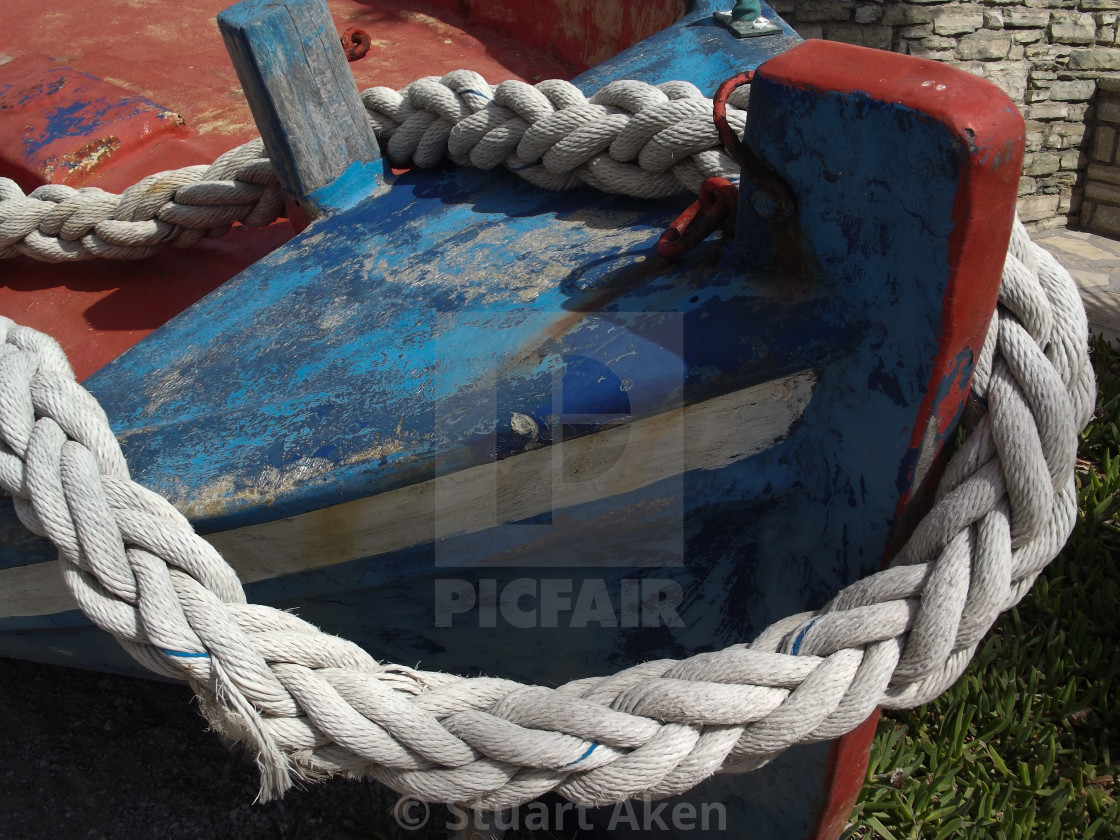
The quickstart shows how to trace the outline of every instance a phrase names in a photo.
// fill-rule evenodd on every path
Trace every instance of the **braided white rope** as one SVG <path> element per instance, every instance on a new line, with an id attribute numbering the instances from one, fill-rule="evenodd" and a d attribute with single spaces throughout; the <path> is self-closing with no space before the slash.
<path id="1" fill-rule="evenodd" d="M 279 795 L 297 778 L 312 779 L 328 774 L 369 775 L 410 796 L 485 810 L 507 809 L 553 790 L 581 805 L 594 806 L 638 796 L 663 797 L 685 791 L 716 772 L 742 772 L 760 767 L 792 744 L 836 738 L 862 722 L 875 707 L 910 707 L 933 699 L 958 677 L 997 615 L 1017 602 L 1067 538 L 1077 512 L 1073 472 L 1077 434 L 1094 410 L 1095 386 L 1088 357 L 1086 317 L 1072 279 L 1016 222 L 996 313 L 974 376 L 968 436 L 947 467 L 933 506 L 888 569 L 848 587 L 819 612 L 796 615 L 770 626 L 753 642 L 685 659 L 645 662 L 609 677 L 579 680 L 552 690 L 493 678 L 465 678 L 376 662 L 363 650 L 279 610 L 247 604 L 235 574 L 168 502 L 133 483 L 102 409 L 74 379 L 59 347 L 44 334 L 0 320 L 0 486 L 13 496 L 23 524 L 56 543 L 66 583 L 82 610 L 146 667 L 190 682 L 213 726 L 245 741 L 257 752 L 264 797 Z"/>
<path id="2" fill-rule="evenodd" d="M 738 178 L 738 165 L 723 149 L 712 119 L 713 103 L 689 82 L 674 81 L 655 86 L 631 79 L 611 82 L 589 98 L 569 82 L 548 79 L 533 86 L 513 79 L 492 87 L 477 73 L 460 69 L 441 77 L 424 77 L 399 91 L 377 86 L 361 93 L 376 134 L 391 162 L 431 168 L 447 157 L 456 164 L 488 170 L 502 164 L 534 184 L 552 190 L 572 189 L 585 183 L 606 192 L 644 198 L 661 198 L 683 191 L 696 193 L 707 176 Z M 741 87 L 729 97 L 728 124 L 739 133 L 744 130 L 749 87 Z"/>
<path id="3" fill-rule="evenodd" d="M 191 166 L 150 175 L 118 195 L 92 187 L 78 189 L 56 184 L 43 185 L 26 196 L 14 181 L 0 177 L 0 259 L 24 255 L 46 262 L 70 262 L 95 258 L 138 259 L 150 256 L 165 242 L 187 248 L 205 237 L 222 237 L 236 221 L 249 228 L 268 225 L 282 213 L 284 207 L 276 171 L 264 152 L 263 142 L 257 139 L 226 152 L 210 165 Z"/>
<path id="4" fill-rule="evenodd" d="M 688 82 L 671 82 L 656 86 L 637 81 L 613 81 L 588 100 L 572 83 L 548 79 L 534 86 L 514 80 L 491 87 L 479 74 L 461 69 L 445 76 L 422 78 L 399 91 L 377 86 L 361 93 L 372 124 L 391 161 L 430 168 L 446 157 L 459 164 L 488 169 L 503 164 L 536 185 L 553 190 L 570 189 L 585 183 L 607 192 L 654 199 L 685 191 L 695 193 L 708 176 L 738 179 L 738 164 L 723 150 L 712 120 L 712 103 Z M 277 175 L 258 138 L 221 155 L 211 166 L 191 166 L 146 177 L 119 196 L 99 189 L 44 185 L 25 195 L 14 181 L 0 177 L 0 259 L 24 255 L 48 262 L 68 262 L 94 258 L 137 259 L 152 255 L 164 242 L 187 248 L 205 237 L 223 236 L 235 221 L 249 227 L 268 225 L 285 211 Z M 741 88 L 729 99 L 728 123 L 742 133 L 749 88 Z"/>

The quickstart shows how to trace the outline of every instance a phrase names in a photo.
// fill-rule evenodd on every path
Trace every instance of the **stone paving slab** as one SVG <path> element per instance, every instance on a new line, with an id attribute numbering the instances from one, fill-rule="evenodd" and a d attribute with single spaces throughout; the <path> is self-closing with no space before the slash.
<path id="1" fill-rule="evenodd" d="M 1033 240 L 1049 250 L 1071 274 L 1079 286 L 1085 304 L 1092 334 L 1102 333 L 1112 342 L 1120 343 L 1120 241 L 1085 232 L 1057 228 L 1032 233 Z"/>

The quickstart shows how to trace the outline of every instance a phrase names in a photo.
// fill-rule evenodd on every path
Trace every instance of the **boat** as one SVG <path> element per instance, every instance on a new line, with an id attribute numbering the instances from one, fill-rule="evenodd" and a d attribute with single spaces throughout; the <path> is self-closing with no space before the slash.
<path id="1" fill-rule="evenodd" d="M 235 570 L 250 600 L 287 610 L 383 659 L 450 673 L 496 675 L 546 687 L 745 643 L 782 618 L 816 608 L 890 559 L 930 504 L 993 313 L 1013 223 L 1024 128 L 1014 104 L 990 83 L 936 62 L 800 38 L 767 7 L 770 33 L 742 39 L 719 16 L 731 2 L 384 2 L 330 1 L 331 22 L 318 2 L 245 2 L 223 13 L 212 3 L 185 4 L 139 20 L 93 4 L 68 6 L 66 49 L 41 57 L 57 19 L 26 0 L 14 0 L 0 51 L 0 171 L 28 192 L 41 183 L 120 191 L 152 172 L 205 163 L 260 132 L 281 178 L 288 218 L 256 229 L 219 220 L 187 249 L 161 248 L 137 261 L 73 261 L 47 267 L 21 256 L 5 262 L 0 314 L 53 334 L 108 417 L 135 481 L 169 499 Z M 331 142 L 360 135 L 367 116 L 350 112 L 358 86 L 399 87 L 464 66 L 491 80 L 565 78 L 587 97 L 621 80 L 689 83 L 710 97 L 726 80 L 752 73 L 744 136 L 725 148 L 744 165 L 734 217 L 711 222 L 724 231 L 667 260 L 656 249 L 693 198 L 683 192 L 640 198 L 591 190 L 545 191 L 509 168 L 407 167 L 373 143 L 329 164 Z M 670 803 L 721 806 L 721 817 L 759 837 L 838 837 L 863 779 L 875 714 L 847 736 L 786 751 L 746 777 L 718 774 Z M 77 608 L 57 569 L 55 546 L 26 532 L 10 499 L 0 512 L 0 656 L 125 673 L 148 673 Z M 321 85 L 341 62 L 300 75 L 347 26 L 368 31 L 371 53 L 350 65 L 359 84 Z M 598 831 L 618 816 L 610 807 L 587 812 Z M 713 186 L 701 215 L 721 202 Z M 224 59 L 223 36 L 242 80 Z"/>

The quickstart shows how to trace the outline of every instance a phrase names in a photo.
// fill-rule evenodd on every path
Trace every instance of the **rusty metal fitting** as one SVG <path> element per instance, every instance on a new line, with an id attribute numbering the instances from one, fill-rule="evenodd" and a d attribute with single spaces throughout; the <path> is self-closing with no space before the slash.
<path id="1" fill-rule="evenodd" d="M 353 27 L 346 30 L 340 38 L 341 43 L 349 62 L 357 61 L 366 55 L 371 45 L 371 37 L 364 29 Z"/>

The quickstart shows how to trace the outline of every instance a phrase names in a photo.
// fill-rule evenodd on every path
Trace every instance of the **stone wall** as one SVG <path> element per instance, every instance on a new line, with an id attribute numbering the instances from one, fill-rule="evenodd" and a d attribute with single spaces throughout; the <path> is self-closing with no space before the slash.
<path id="1" fill-rule="evenodd" d="M 1090 161 L 1085 174 L 1084 192 L 1079 221 L 1081 228 L 1120 239 L 1120 77 L 1106 77 L 1099 80 L 1097 95 L 1093 108 L 1094 114 L 1089 151 Z"/>
<path id="2" fill-rule="evenodd" d="M 1094 101 L 1098 77 L 1120 71 L 1120 41 L 1117 37 L 1120 0 L 898 0 L 767 0 L 804 38 L 824 38 L 949 62 L 1000 85 L 1020 107 L 1026 121 L 1026 150 L 1018 211 L 1031 228 L 1057 227 L 1079 218 L 1090 139 L 1086 134 L 1086 116 Z"/>

